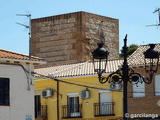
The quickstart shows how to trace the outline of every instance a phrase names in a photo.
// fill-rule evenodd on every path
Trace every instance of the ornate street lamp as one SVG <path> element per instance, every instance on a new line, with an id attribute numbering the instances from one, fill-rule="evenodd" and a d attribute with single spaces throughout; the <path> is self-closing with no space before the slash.
<path id="1" fill-rule="evenodd" d="M 154 73 L 156 73 L 158 69 L 159 57 L 159 53 L 156 49 L 155 51 L 155 44 L 149 44 L 150 46 L 150 48 L 145 51 L 144 54 L 145 68 L 146 73 L 149 73 L 149 78 L 144 79 L 144 82 L 149 84 L 150 82 L 151 84 Z"/>
<path id="2" fill-rule="evenodd" d="M 103 43 L 99 43 L 98 46 L 99 47 L 92 52 L 93 57 L 94 71 L 97 72 L 100 83 L 106 83 L 107 81 L 110 83 L 110 87 L 115 86 L 118 84 L 124 83 L 123 84 L 123 116 L 124 120 L 126 120 L 125 114 L 128 112 L 128 106 L 127 93 L 127 89 L 128 81 L 134 84 L 136 84 L 144 82 L 148 84 L 150 84 L 152 81 L 154 73 L 156 73 L 158 68 L 159 58 L 159 52 L 154 49 L 155 45 L 156 44 L 150 44 L 150 48 L 148 49 L 144 52 L 145 70 L 149 75 L 149 78 L 144 78 L 140 73 L 136 72 L 134 72 L 134 70 L 128 66 L 127 59 L 127 50 L 128 52 L 127 43 L 127 35 L 126 35 L 124 40 L 123 53 L 124 59 L 122 67 L 115 72 L 112 73 L 106 77 L 103 76 L 103 73 L 105 73 L 108 57 L 109 54 L 105 48 L 103 48 Z M 103 64 L 104 66 L 102 66 L 102 62 Z M 103 67 L 103 69 L 101 68 Z"/>
<path id="3" fill-rule="evenodd" d="M 98 47 L 92 52 L 93 58 L 94 71 L 98 73 L 99 82 L 102 83 L 104 82 L 102 81 L 106 78 L 102 77 L 103 72 L 104 73 L 105 72 L 107 64 L 108 56 L 109 52 L 104 48 L 103 47 L 104 43 L 102 42 L 100 43 L 98 43 Z"/>

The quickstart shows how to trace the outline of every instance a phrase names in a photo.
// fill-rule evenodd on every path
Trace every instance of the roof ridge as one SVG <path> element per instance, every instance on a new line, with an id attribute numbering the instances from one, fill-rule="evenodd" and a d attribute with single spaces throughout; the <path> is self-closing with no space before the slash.
<path id="1" fill-rule="evenodd" d="M 139 47 L 142 46 L 149 46 L 149 44 L 145 44 L 143 45 L 139 45 Z M 155 43 L 155 45 L 160 45 L 160 43 Z"/>
<path id="2" fill-rule="evenodd" d="M 39 61 L 44 60 L 44 59 L 37 57 L 31 56 L 31 60 L 29 57 L 30 56 L 20 53 L 13 52 L 8 50 L 0 49 L 0 54 L 1 52 L 0 57 L 0 59 L 10 59 L 14 60 L 12 59 L 16 60 L 20 59 L 18 60 L 26 60 L 35 61 Z"/>
<path id="3" fill-rule="evenodd" d="M 17 55 L 21 55 L 21 56 L 29 58 L 29 56 L 25 54 L 19 53 L 14 52 L 12 51 L 1 49 L 0 50 L 0 51 L 13 54 Z M 37 59 L 41 59 L 42 60 L 44 58 L 40 58 L 35 56 L 31 56 L 31 58 Z"/>
<path id="4" fill-rule="evenodd" d="M 91 61 L 87 61 L 82 63 L 76 64 L 71 64 L 67 66 L 62 66 L 51 68 L 45 68 L 39 69 L 35 69 L 36 72 L 44 75 L 50 75 L 56 77 L 68 77 L 79 76 L 88 75 L 92 75 L 97 74 L 94 71 L 94 67 L 92 63 L 91 65 Z M 108 63 L 110 64 L 107 64 L 107 69 L 105 70 L 108 70 L 104 73 L 108 73 L 113 72 L 117 70 L 119 66 L 120 65 L 122 64 L 122 60 L 117 60 L 113 61 L 113 60 Z M 58 71 L 55 70 L 57 69 Z"/>
<path id="5" fill-rule="evenodd" d="M 72 63 L 68 63 L 59 65 L 55 65 L 51 66 L 43 67 L 42 68 L 50 68 L 54 67 L 63 66 L 71 65 L 83 63 L 87 62 L 91 62 L 90 61 L 86 61 L 84 62 Z M 41 69 L 41 68 L 37 68 L 40 69 Z"/>
<path id="6" fill-rule="evenodd" d="M 27 55 L 19 53 L 13 52 L 8 50 L 0 49 L 0 51 L 1 51 L 14 54 L 20 55 L 28 57 Z"/>
<path id="7" fill-rule="evenodd" d="M 65 64 L 60 65 L 50 66 L 39 68 L 36 69 L 38 70 L 39 69 L 43 69 L 56 67 L 65 66 L 73 65 L 82 64 L 82 63 L 85 64 L 86 62 L 90 63 L 94 62 L 92 61 L 88 60 L 90 61 L 81 62 L 77 63 Z M 108 62 L 111 61 L 123 61 L 123 59 L 118 58 L 116 59 L 108 60 Z"/>
<path id="8" fill-rule="evenodd" d="M 127 58 L 129 59 L 133 57 L 131 56 L 135 56 L 134 55 L 137 51 L 142 49 L 142 47 L 149 47 L 149 44 L 145 44 L 147 45 L 142 45 L 138 46 L 138 48 Z M 160 45 L 160 43 L 154 44 L 157 45 L 155 46 Z"/>
<path id="9" fill-rule="evenodd" d="M 129 57 L 128 55 L 128 59 L 132 58 L 132 55 L 133 57 L 135 53 L 140 49 L 142 48 L 140 47 L 147 46 L 149 45 L 140 45 Z"/>
<path id="10" fill-rule="evenodd" d="M 145 45 L 140 45 L 137 49 L 137 50 L 132 53 L 128 58 L 128 63 L 131 65 L 136 66 L 140 65 L 144 65 L 144 54 L 143 53 L 149 48 L 149 44 Z M 156 45 L 155 48 L 159 50 L 160 50 L 160 44 L 154 44 Z"/>

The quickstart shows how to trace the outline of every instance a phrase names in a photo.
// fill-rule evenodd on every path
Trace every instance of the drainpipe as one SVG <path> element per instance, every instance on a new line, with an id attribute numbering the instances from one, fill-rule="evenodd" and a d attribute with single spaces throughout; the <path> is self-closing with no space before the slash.
<path id="1" fill-rule="evenodd" d="M 57 80 L 57 120 L 59 120 L 59 80 Z"/>

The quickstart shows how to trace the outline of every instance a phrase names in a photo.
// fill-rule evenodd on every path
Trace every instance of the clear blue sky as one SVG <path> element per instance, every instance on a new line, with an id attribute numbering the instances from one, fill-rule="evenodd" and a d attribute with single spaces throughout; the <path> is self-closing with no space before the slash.
<path id="1" fill-rule="evenodd" d="M 160 43 L 160 27 L 146 27 L 146 25 L 158 23 L 158 15 L 152 13 L 155 9 L 160 7 L 160 0 L 2 0 L 0 3 L 0 41 L 1 41 L 0 45 L 0 49 L 3 49 L 12 51 L 25 54 L 28 54 L 28 30 L 23 27 L 16 24 L 16 22 L 20 22 L 27 25 L 28 22 L 26 17 L 20 17 L 15 14 L 28 14 L 28 13 L 32 14 L 32 18 L 36 18 L 50 16 L 67 13 L 79 11 L 84 11 L 101 15 L 115 18 L 119 19 L 119 33 L 120 49 L 123 45 L 123 39 L 125 36 L 125 34 L 128 34 L 128 45 L 133 43 L 139 45 L 151 43 Z"/>

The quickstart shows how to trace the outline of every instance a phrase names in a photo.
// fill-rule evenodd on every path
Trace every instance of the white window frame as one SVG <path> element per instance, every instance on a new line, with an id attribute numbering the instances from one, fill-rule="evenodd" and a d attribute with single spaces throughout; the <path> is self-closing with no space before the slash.
<path id="1" fill-rule="evenodd" d="M 110 107 L 107 105 L 109 101 L 110 104 L 112 101 L 112 95 L 110 90 L 100 90 L 99 93 L 99 101 L 100 107 L 99 105 L 100 109 L 99 107 L 100 111 L 100 114 L 103 115 L 112 114 L 112 107 Z M 102 100 L 101 98 L 101 94 L 103 97 L 103 92 L 105 97 L 104 96 Z"/>
<path id="2" fill-rule="evenodd" d="M 67 93 L 67 96 L 70 97 L 78 97 L 78 105 L 79 103 L 79 93 Z M 80 116 L 80 112 L 71 112 L 70 115 L 71 117 L 75 117 Z M 68 102 L 69 102 L 69 101 L 68 100 Z M 67 104 L 68 104 L 68 103 L 67 102 Z M 79 108 L 78 107 L 78 109 L 79 109 Z"/>
<path id="3" fill-rule="evenodd" d="M 78 97 L 79 95 L 79 93 L 77 92 L 73 93 L 67 93 L 67 96 L 70 97 Z"/>
<path id="4" fill-rule="evenodd" d="M 160 74 L 155 76 L 154 86 L 154 90 L 155 96 L 160 96 L 160 85 L 159 87 L 160 83 L 159 85 L 160 81 Z"/>

